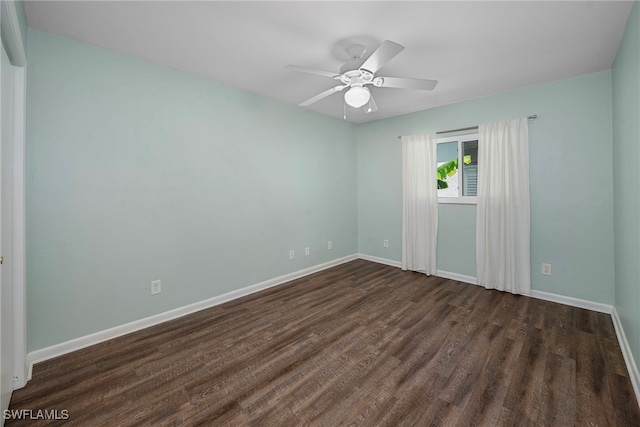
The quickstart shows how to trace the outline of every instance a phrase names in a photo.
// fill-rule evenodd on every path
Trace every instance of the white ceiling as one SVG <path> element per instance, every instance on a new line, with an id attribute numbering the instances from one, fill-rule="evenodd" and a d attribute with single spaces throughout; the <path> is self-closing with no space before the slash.
<path id="1" fill-rule="evenodd" d="M 89 1 L 26 1 L 28 24 L 34 28 L 67 37 L 240 88 L 277 100 L 295 105 L 337 84 L 330 78 L 286 70 L 284 65 L 293 64 L 336 72 L 349 59 L 343 48 L 356 43 L 367 46 L 369 54 L 386 38 L 405 46 L 405 50 L 380 70 L 376 75 L 434 79 L 440 81 L 432 92 L 378 87 L 371 89 L 380 110 L 366 115 L 359 109 L 347 109 L 348 120 L 358 123 L 394 116 L 518 88 L 604 70 L 611 68 L 633 1 L 510 2 L 359 1 L 351 2 L 315 1 L 260 2 L 182 1 L 105 2 Z M 337 118 L 343 117 L 343 94 L 337 93 L 306 108 Z"/>

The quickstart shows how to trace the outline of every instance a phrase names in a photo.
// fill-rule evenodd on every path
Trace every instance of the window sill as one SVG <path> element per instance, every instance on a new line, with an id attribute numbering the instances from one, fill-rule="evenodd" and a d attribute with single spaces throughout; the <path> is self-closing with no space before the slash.
<path id="1" fill-rule="evenodd" d="M 476 197 L 460 197 L 456 198 L 438 198 L 438 203 L 441 204 L 471 204 L 475 205 L 477 204 Z"/>

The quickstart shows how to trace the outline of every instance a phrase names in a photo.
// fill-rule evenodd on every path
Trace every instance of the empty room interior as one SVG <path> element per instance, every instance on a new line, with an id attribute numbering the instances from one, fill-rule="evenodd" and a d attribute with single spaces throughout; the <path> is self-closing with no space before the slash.
<path id="1" fill-rule="evenodd" d="M 3 52 L 0 73 L 0 345 L 2 425 L 180 425 L 353 426 L 640 425 L 640 1 L 495 2 L 379 1 L 1 1 Z"/>

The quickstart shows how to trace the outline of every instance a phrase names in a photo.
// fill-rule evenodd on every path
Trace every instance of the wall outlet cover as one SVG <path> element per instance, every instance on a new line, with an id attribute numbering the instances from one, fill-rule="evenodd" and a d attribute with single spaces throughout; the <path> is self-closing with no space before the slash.
<path id="1" fill-rule="evenodd" d="M 155 295 L 161 293 L 161 281 L 159 280 L 155 280 L 151 282 L 151 295 Z"/>

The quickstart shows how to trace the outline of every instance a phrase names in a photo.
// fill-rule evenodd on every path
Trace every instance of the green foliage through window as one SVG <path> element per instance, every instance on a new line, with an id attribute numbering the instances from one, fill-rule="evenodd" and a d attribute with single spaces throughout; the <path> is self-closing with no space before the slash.
<path id="1" fill-rule="evenodd" d="M 444 189 L 448 188 L 448 184 L 445 179 L 456 174 L 458 169 L 458 160 L 457 158 L 448 162 L 444 163 L 437 168 L 437 189 Z M 470 155 L 465 155 L 463 159 L 464 163 L 468 165 L 472 161 Z"/>

